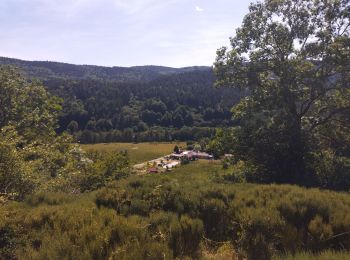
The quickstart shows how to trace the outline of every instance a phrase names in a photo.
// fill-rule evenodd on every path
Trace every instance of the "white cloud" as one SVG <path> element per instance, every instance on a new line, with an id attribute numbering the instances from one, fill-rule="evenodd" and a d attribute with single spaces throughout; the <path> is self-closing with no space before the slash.
<path id="1" fill-rule="evenodd" d="M 234 35 L 234 28 L 240 24 L 243 14 L 242 8 L 246 11 L 248 2 L 242 1 L 222 0 L 228 7 L 224 10 L 211 1 L 165 0 L 0 0 L 0 29 L 1 35 L 0 56 L 8 56 L 32 60 L 54 60 L 82 64 L 111 65 L 126 66 L 152 64 L 180 67 L 194 65 L 211 65 L 215 59 L 215 50 L 221 46 L 229 45 L 229 36 Z"/>
<path id="2" fill-rule="evenodd" d="M 195 10 L 198 12 L 202 12 L 205 10 L 201 8 L 202 7 L 196 6 L 195 5 Z"/>
<path id="3" fill-rule="evenodd" d="M 119 9 L 123 11 L 127 14 L 132 15 L 137 13 L 139 14 L 152 13 L 168 7 L 177 2 L 179 2 L 179 0 L 169 0 L 165 1 L 161 0 L 106 0 L 109 1 L 113 1 L 114 5 Z"/>
<path id="4" fill-rule="evenodd" d="M 113 0 L 114 4 L 117 8 L 122 10 L 126 13 L 129 14 L 133 14 L 144 11 L 151 6 L 152 7 L 157 4 L 158 1 L 150 0 L 142 0 L 144 1 L 138 0 L 131 0 L 127 1 L 123 0 Z"/>

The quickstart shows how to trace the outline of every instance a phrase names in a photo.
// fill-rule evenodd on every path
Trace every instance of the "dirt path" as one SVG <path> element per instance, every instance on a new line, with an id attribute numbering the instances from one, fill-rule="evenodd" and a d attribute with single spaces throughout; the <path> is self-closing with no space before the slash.
<path id="1" fill-rule="evenodd" d="M 169 155 L 165 155 L 161 157 L 147 161 L 142 163 L 136 164 L 133 166 L 133 169 L 139 173 L 146 173 L 147 169 L 145 169 L 148 164 L 153 165 L 155 161 L 156 163 L 162 161 L 162 160 L 165 161 L 167 160 L 164 158 L 170 156 L 170 153 Z"/>

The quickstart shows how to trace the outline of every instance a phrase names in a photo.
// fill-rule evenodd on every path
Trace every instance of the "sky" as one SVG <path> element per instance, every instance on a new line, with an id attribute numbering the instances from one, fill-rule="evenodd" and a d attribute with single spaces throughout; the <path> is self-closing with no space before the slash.
<path id="1" fill-rule="evenodd" d="M 203 65 L 211 66 L 215 59 L 216 50 L 220 47 L 229 45 L 229 37 L 234 35 L 236 28 L 240 26 L 244 15 L 248 12 L 249 0 L 0 0 L 0 56 L 30 60 L 43 60 L 56 61 L 77 64 L 86 64 L 106 66 L 124 66 L 157 65 L 176 67 Z"/>

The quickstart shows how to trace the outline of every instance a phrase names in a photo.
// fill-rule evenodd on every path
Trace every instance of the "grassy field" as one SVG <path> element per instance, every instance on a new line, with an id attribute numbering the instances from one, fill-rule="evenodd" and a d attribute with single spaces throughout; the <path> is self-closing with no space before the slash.
<path id="1" fill-rule="evenodd" d="M 172 152 L 175 145 L 182 147 L 186 147 L 186 143 L 182 142 L 176 143 L 177 142 L 167 143 L 161 143 L 156 142 L 152 143 L 104 143 L 96 144 L 82 145 L 82 148 L 87 151 L 93 151 L 91 150 L 102 151 L 122 151 L 127 150 L 131 161 L 131 163 L 140 163 L 148 161 L 170 153 Z"/>
<path id="2" fill-rule="evenodd" d="M 200 186 L 210 185 L 213 181 L 213 180 L 218 178 L 225 174 L 226 174 L 232 171 L 232 169 L 228 169 L 224 170 L 220 161 L 208 160 L 199 160 L 197 161 L 191 162 L 188 164 L 179 166 L 171 171 L 171 172 L 155 174 L 149 174 L 145 177 L 151 178 L 158 179 L 166 178 L 164 179 L 169 179 L 178 183 L 182 186 L 186 186 L 187 184 L 192 185 L 194 182 Z"/>

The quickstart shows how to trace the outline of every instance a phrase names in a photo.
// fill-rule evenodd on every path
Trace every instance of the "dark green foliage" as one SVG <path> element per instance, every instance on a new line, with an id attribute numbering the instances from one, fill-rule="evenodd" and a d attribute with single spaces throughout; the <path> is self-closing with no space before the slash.
<path id="1" fill-rule="evenodd" d="M 222 241 L 226 237 L 230 237 L 230 219 L 228 215 L 228 207 L 226 198 L 218 198 L 213 194 L 216 193 L 220 196 L 226 196 L 219 191 L 214 190 L 211 192 L 207 193 L 206 197 L 202 199 L 201 207 L 201 211 L 200 216 L 203 221 L 205 229 L 205 234 L 209 237 L 215 241 Z"/>
<path id="2" fill-rule="evenodd" d="M 21 200 L 25 195 L 38 190 L 64 191 L 75 192 L 79 190 L 77 180 L 86 168 L 86 161 L 83 153 L 78 146 L 72 144 L 72 138 L 66 134 L 58 136 L 55 131 L 57 124 L 57 117 L 61 108 L 59 99 L 49 94 L 39 81 L 26 81 L 18 71 L 12 68 L 0 66 L 0 189 L 0 200 L 14 199 Z"/>
<path id="3" fill-rule="evenodd" d="M 186 157 L 185 157 L 181 159 L 181 164 L 183 165 L 191 163 L 190 162 L 190 160 Z"/>
<path id="4" fill-rule="evenodd" d="M 201 221 L 184 216 L 179 218 L 174 214 L 159 212 L 155 215 L 143 218 L 135 216 L 127 218 L 117 215 L 114 210 L 104 209 L 96 209 L 89 201 L 80 196 L 71 201 L 63 201 L 58 198 L 54 204 L 36 204 L 29 207 L 25 204 L 1 206 L 2 214 L 0 221 L 0 258 L 39 259 L 104 259 L 108 258 L 117 259 L 172 259 L 174 255 L 183 257 L 188 256 L 197 256 L 203 230 Z M 45 196 L 40 194 L 39 197 L 48 200 Z M 52 198 L 57 194 L 47 194 Z M 172 244 L 176 250 L 172 251 Z M 36 200 L 32 195 L 32 199 Z"/>
<path id="5" fill-rule="evenodd" d="M 187 255 L 187 256 L 191 256 L 195 258 L 198 252 L 199 244 L 201 242 L 203 231 L 203 224 L 201 220 L 197 219 L 192 219 L 186 216 L 181 216 L 180 220 L 173 220 L 170 224 L 170 230 L 171 234 L 170 243 L 172 250 L 173 248 L 173 253 L 174 257 L 178 257 L 182 258 Z"/>
<path id="6" fill-rule="evenodd" d="M 112 152 L 99 152 L 95 151 L 93 152 L 89 152 L 87 155 L 90 161 L 89 164 L 84 173 L 79 180 L 79 185 L 82 192 L 90 191 L 95 190 L 104 186 L 109 182 L 115 180 L 117 180 L 128 177 L 130 173 L 129 160 L 126 152 L 110 151 Z"/>
<path id="7" fill-rule="evenodd" d="M 26 167 L 24 155 L 16 148 L 16 142 L 14 141 L 18 138 L 13 130 L 6 134 L 4 131 L 0 133 L 0 197 L 2 196 L 13 199 L 23 198 L 24 195 L 31 192 L 35 188 L 34 180 L 29 178 L 32 169 Z"/>
<path id="8" fill-rule="evenodd" d="M 26 73 L 27 76 L 31 78 L 37 78 L 41 80 L 44 80 L 52 78 L 70 78 L 75 80 L 82 79 L 94 79 L 107 80 L 121 82 L 127 82 L 148 81 L 153 80 L 163 75 L 178 74 L 195 71 L 208 71 L 210 67 L 200 66 L 180 68 L 179 69 L 161 66 L 137 66 L 128 68 L 124 67 L 107 67 L 88 65 L 76 65 L 64 63 L 44 61 L 26 61 L 17 59 L 13 59 L 4 57 L 0 57 L 0 65 L 10 65 L 22 68 Z"/>
<path id="9" fill-rule="evenodd" d="M 83 142 L 91 142 L 83 135 L 88 131 L 98 134 L 101 141 L 107 141 L 105 136 L 101 132 L 111 133 L 115 141 L 132 141 L 129 136 L 136 136 L 141 140 L 148 141 L 144 138 L 148 133 L 144 131 L 151 127 L 154 133 L 169 130 L 174 133 L 173 128 L 194 127 L 199 128 L 231 125 L 229 109 L 231 105 L 239 99 L 240 95 L 229 90 L 214 90 L 213 85 L 213 78 L 209 71 L 205 72 L 198 71 L 185 74 L 170 75 L 165 77 L 161 77 L 153 82 L 147 83 L 122 83 L 100 81 L 82 80 L 78 82 L 67 80 L 50 80 L 45 83 L 53 93 L 64 99 L 63 110 L 59 122 L 61 131 L 67 129 L 69 123 L 73 120 L 77 122 L 82 133 L 75 135 Z M 204 107 L 211 107 L 217 113 L 215 118 L 208 120 L 203 117 L 203 111 Z M 165 134 L 161 133 L 154 136 L 148 136 L 149 140 L 170 140 Z M 194 139 L 198 138 L 194 132 L 190 131 L 186 139 Z M 186 137 L 178 137 L 173 133 L 171 139 L 180 138 L 184 140 Z M 101 122 L 102 127 L 98 126 L 97 118 Z M 128 136 L 126 129 L 133 132 Z M 119 136 L 114 134 L 119 130 Z M 211 137 L 207 133 L 203 136 Z"/>
<path id="10" fill-rule="evenodd" d="M 70 133 L 74 133 L 78 131 L 79 130 L 79 126 L 77 122 L 73 120 L 68 124 L 67 129 Z"/>
<path id="11" fill-rule="evenodd" d="M 58 113 L 61 108 L 58 98 L 49 94 L 39 81 L 26 81 L 18 71 L 10 67 L 0 66 L 0 128 L 11 125 L 15 128 L 19 135 L 23 136 L 26 142 L 32 142 L 34 139 L 40 141 L 54 137 L 54 131 L 56 126 Z"/>
<path id="12" fill-rule="evenodd" d="M 176 145 L 175 144 L 173 151 L 175 152 L 173 153 L 179 154 L 180 152 L 179 147 Z"/>
<path id="13" fill-rule="evenodd" d="M 2 236 L 3 242 L 0 249 L 1 257 L 9 256 L 14 257 L 11 253 L 15 253 L 21 259 L 105 259 L 109 257 L 117 259 L 154 259 L 163 254 L 169 258 L 171 254 L 166 244 L 157 242 L 153 239 L 147 229 L 143 227 L 147 223 L 140 218 L 128 219 L 118 216 L 111 210 L 104 209 L 98 210 L 87 205 L 82 201 L 84 206 L 77 204 L 68 204 L 54 207 L 50 206 L 42 206 L 28 210 L 17 208 L 11 209 L 16 211 L 15 218 L 9 219 L 0 223 L 0 231 L 7 236 Z M 15 251 L 9 251 L 12 247 L 11 241 L 24 241 L 20 248 Z M 19 223 L 23 224 L 22 228 L 18 228 Z M 10 253 L 6 253 L 5 248 Z"/>
<path id="14" fill-rule="evenodd" d="M 60 110 L 59 99 L 50 95 L 38 81 L 26 81 L 14 68 L 0 67 L 0 101 L 1 105 L 0 110 L 0 165 L 0 201 L 11 199 L 22 200 L 28 193 L 44 191 L 57 191 L 75 193 L 93 190 L 103 186 L 109 181 L 127 177 L 129 173 L 127 154 L 118 152 L 101 154 L 91 154 L 90 160 L 78 145 L 73 144 L 73 138 L 67 134 L 57 135 L 55 131 L 58 112 Z M 100 120 L 96 121 L 90 121 L 90 125 L 104 130 L 108 128 L 109 121 Z M 78 126 L 77 122 L 70 121 L 70 131 L 75 132 Z"/>
<path id="15" fill-rule="evenodd" d="M 282 186 L 272 185 L 266 186 L 217 184 L 213 187 L 199 187 L 194 183 L 179 187 L 167 179 L 158 180 L 147 178 L 128 181 L 115 187 L 102 190 L 98 193 L 96 200 L 97 205 L 115 209 L 119 213 L 125 216 L 136 214 L 145 217 L 149 216 L 160 210 L 200 219 L 203 224 L 204 235 L 213 241 L 225 241 L 229 240 L 234 244 L 251 259 L 268 259 L 277 252 L 296 252 L 302 250 L 317 252 L 328 248 L 338 250 L 344 248 L 350 248 L 349 239 L 349 234 L 339 235 L 350 230 L 350 203 L 348 195 L 316 190 L 307 190 L 292 186 Z M 171 227 L 177 230 L 174 241 L 181 241 L 179 233 L 184 228 L 176 220 Z M 181 251 L 183 247 L 180 242 L 171 246 L 174 254 Z"/>
<path id="16" fill-rule="evenodd" d="M 14 258 L 14 253 L 16 246 L 15 235 L 14 231 L 11 227 L 7 226 L 2 226 L 1 224 L 0 231 L 0 258 L 6 259 L 10 259 Z"/>
<path id="17" fill-rule="evenodd" d="M 105 187 L 96 192 L 79 195 L 70 195 L 62 193 L 38 193 L 26 198 L 25 202 L 0 205 L 0 231 L 3 235 L 0 245 L 0 256 L 38 259 L 51 258 L 104 259 L 109 257 L 115 259 L 154 259 L 179 257 L 201 258 L 202 241 L 211 241 L 215 246 L 219 242 L 230 242 L 237 251 L 251 259 L 269 259 L 277 255 L 292 254 L 304 251 L 316 253 L 329 249 L 334 251 L 349 250 L 350 210 L 349 194 L 300 188 L 295 186 L 277 185 L 232 184 L 219 179 L 225 171 L 214 176 L 214 172 L 185 172 L 201 162 L 196 162 L 181 167 L 182 172 L 167 175 L 133 176 L 110 183 Z M 221 170 L 221 165 L 217 163 L 217 169 Z M 96 159 L 101 155 L 89 156 Z M 203 170 L 210 164 L 205 164 Z M 80 250 L 75 250 L 78 245 Z"/>
<path id="18" fill-rule="evenodd" d="M 41 205 L 59 205 L 71 202 L 75 199 L 73 196 L 66 193 L 60 192 L 51 193 L 43 192 L 40 192 L 33 194 L 26 197 L 25 202 L 27 204 L 33 207 L 35 207 Z"/>
<path id="19" fill-rule="evenodd" d="M 341 249 L 343 243 L 349 246 L 347 234 L 341 238 L 342 242 L 332 235 L 344 233 L 337 228 L 340 226 L 344 227 L 348 225 L 348 216 L 339 216 L 338 214 L 344 215 L 343 210 L 347 211 L 349 206 L 348 194 L 339 195 L 336 201 L 333 200 L 335 193 L 325 192 L 321 193 L 316 190 L 311 190 L 307 192 L 295 187 L 285 187 L 281 189 L 273 186 L 253 189 L 249 190 L 250 195 L 246 192 L 240 195 L 236 194 L 237 202 L 233 209 L 236 215 L 243 220 L 239 224 L 240 234 L 238 237 L 238 243 L 242 245 L 247 251 L 251 258 L 263 257 L 259 259 L 269 259 L 274 249 L 293 252 L 304 250 L 318 251 L 327 248 Z M 246 208 L 240 211 L 241 206 Z"/>
<path id="20" fill-rule="evenodd" d="M 207 67 L 188 68 L 180 69 L 149 67 L 129 68 L 107 68 L 42 62 L 36 63 L 0 58 L 0 63 L 17 65 L 29 77 L 35 75 L 44 81 L 50 93 L 63 98 L 62 109 L 60 116 L 58 133 L 67 130 L 83 143 L 122 141 L 132 142 L 139 141 L 198 140 L 203 137 L 209 137 L 213 136 L 213 130 L 207 131 L 205 127 L 210 128 L 231 125 L 230 107 L 238 101 L 243 94 L 227 89 L 215 89 L 213 85 L 214 79 L 211 68 Z M 40 73 L 35 72 L 41 67 Z"/>
<path id="21" fill-rule="evenodd" d="M 227 132 L 229 133 L 218 132 L 217 140 L 213 142 L 212 147 L 219 154 L 227 152 L 235 154 L 237 158 L 256 168 L 256 172 L 245 178 L 249 181 L 263 183 L 288 183 L 342 190 L 350 190 L 350 155 L 349 151 L 350 141 L 349 131 L 350 95 L 350 60 L 349 0 L 329 1 L 299 0 L 265 1 L 252 3 L 246 16 L 232 39 L 230 48 L 224 47 L 218 50 L 214 70 L 217 77 L 215 85 L 250 91 L 248 96 L 240 100 L 232 109 L 234 119 L 240 124 Z"/>

